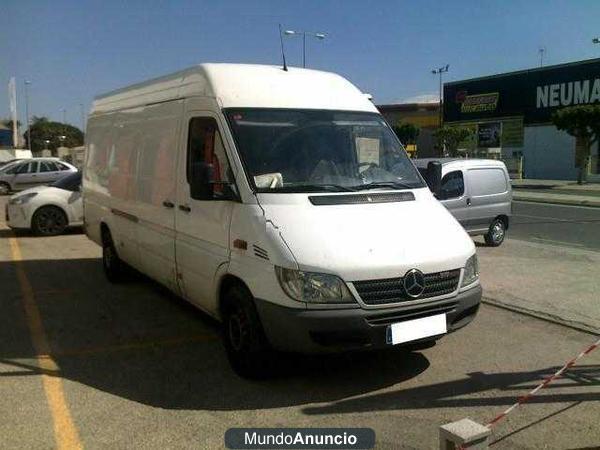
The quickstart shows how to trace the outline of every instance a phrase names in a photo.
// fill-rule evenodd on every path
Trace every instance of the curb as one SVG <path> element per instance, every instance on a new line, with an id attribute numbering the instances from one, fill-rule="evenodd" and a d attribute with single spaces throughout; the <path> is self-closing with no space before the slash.
<path id="1" fill-rule="evenodd" d="M 526 195 L 522 196 L 517 193 L 513 192 L 513 201 L 519 201 L 537 203 L 556 204 L 560 205 L 581 206 L 592 207 L 596 207 L 600 208 L 600 200 L 580 200 L 545 198 L 530 197 Z"/>
<path id="2" fill-rule="evenodd" d="M 551 314 L 505 303 L 489 297 L 483 296 L 481 302 L 484 304 L 520 314 L 572 329 L 581 332 L 595 336 L 600 336 L 600 329 L 582 322 L 575 321 L 564 319 L 558 316 Z"/>

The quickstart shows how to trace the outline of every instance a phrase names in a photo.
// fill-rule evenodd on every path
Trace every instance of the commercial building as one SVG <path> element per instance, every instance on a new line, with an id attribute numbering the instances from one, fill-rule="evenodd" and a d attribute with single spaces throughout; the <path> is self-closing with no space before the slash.
<path id="1" fill-rule="evenodd" d="M 420 128 L 420 133 L 415 143 L 404 143 L 407 150 L 411 155 L 418 154 L 419 157 L 436 157 L 438 154 L 434 147 L 434 143 L 433 133 L 439 126 L 439 102 L 433 103 L 406 103 L 377 105 L 378 109 L 390 125 L 395 126 L 402 122 L 412 124 Z"/>
<path id="2" fill-rule="evenodd" d="M 552 125 L 552 113 L 561 108 L 575 105 L 600 103 L 600 58 L 538 68 L 448 83 L 444 83 L 444 104 L 443 109 L 444 123 L 448 125 L 470 127 L 473 131 L 474 140 L 463 145 L 465 151 L 471 155 L 480 156 L 490 155 L 508 159 L 522 159 L 523 176 L 527 178 L 550 179 L 576 179 L 577 173 L 575 153 L 576 139 Z M 595 145 L 588 166 L 588 179 L 600 179 L 600 164 L 597 145 Z"/>

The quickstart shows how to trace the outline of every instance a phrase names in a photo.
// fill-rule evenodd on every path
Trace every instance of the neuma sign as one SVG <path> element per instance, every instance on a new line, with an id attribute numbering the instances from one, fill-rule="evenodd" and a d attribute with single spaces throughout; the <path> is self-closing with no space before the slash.
<path id="1" fill-rule="evenodd" d="M 444 118 L 445 122 L 470 121 L 507 117 L 523 117 L 525 124 L 551 122 L 552 113 L 559 108 L 576 105 L 600 103 L 600 58 L 573 63 L 534 69 L 444 84 Z"/>
<path id="2" fill-rule="evenodd" d="M 541 86 L 537 86 L 537 93 L 536 108 L 542 108 L 563 106 L 569 106 L 581 104 L 594 103 L 600 101 L 600 77 L 593 80 L 587 80 Z"/>

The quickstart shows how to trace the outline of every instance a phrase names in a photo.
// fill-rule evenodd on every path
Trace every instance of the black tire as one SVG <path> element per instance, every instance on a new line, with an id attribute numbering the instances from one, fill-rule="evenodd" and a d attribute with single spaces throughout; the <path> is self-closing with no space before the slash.
<path id="1" fill-rule="evenodd" d="M 251 295 L 245 287 L 237 285 L 229 288 L 226 293 L 222 311 L 222 330 L 223 340 L 228 359 L 235 372 L 242 377 L 252 379 L 264 379 L 272 373 L 273 361 L 273 352 L 266 338 Z"/>
<path id="2" fill-rule="evenodd" d="M 54 206 L 42 206 L 34 214 L 32 218 L 32 229 L 36 235 L 43 236 L 55 236 L 63 233 L 68 225 L 68 218 L 62 209 Z"/>
<path id="3" fill-rule="evenodd" d="M 487 233 L 483 236 L 485 241 L 488 246 L 496 247 L 502 244 L 505 238 L 506 232 L 506 226 L 505 222 L 501 219 L 497 218 L 491 223 Z"/>
<path id="4" fill-rule="evenodd" d="M 10 194 L 11 190 L 11 188 L 9 184 L 5 182 L 0 182 L 0 195 L 6 195 Z"/>
<path id="5" fill-rule="evenodd" d="M 125 263 L 119 257 L 114 244 L 110 231 L 106 230 L 102 234 L 102 262 L 105 275 L 109 282 L 114 283 L 120 283 L 126 279 L 126 272 L 127 268 Z"/>

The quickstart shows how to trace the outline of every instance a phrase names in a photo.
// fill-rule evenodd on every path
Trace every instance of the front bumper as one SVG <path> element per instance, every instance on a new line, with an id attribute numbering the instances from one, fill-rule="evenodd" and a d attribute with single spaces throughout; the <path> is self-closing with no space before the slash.
<path id="1" fill-rule="evenodd" d="M 448 332 L 452 332 L 466 325 L 473 320 L 478 310 L 482 294 L 481 286 L 477 286 L 449 299 L 439 300 L 423 304 L 373 310 L 367 310 L 359 308 L 310 310 L 287 308 L 264 300 L 256 299 L 256 305 L 266 336 L 273 347 L 279 350 L 306 353 L 316 353 L 384 348 L 391 346 L 386 343 L 386 330 L 390 324 L 438 314 L 446 314 Z"/>
<path id="2" fill-rule="evenodd" d="M 11 205 L 7 203 L 5 206 L 5 221 L 7 225 L 11 228 L 18 229 L 27 229 L 31 226 L 26 209 L 19 205 Z"/>

